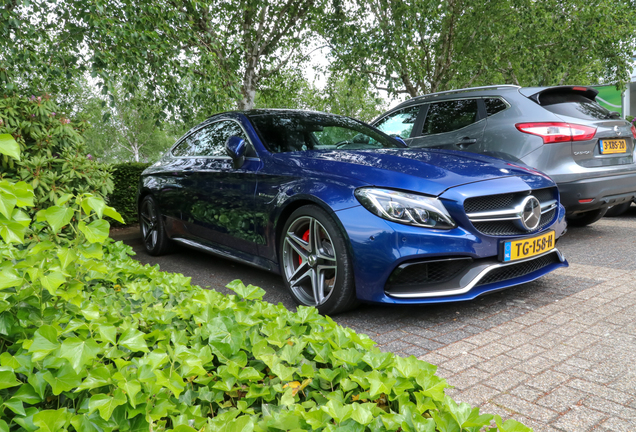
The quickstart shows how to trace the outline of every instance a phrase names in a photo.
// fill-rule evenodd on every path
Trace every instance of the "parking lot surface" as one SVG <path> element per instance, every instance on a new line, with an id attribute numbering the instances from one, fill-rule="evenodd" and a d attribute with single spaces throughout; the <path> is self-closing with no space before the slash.
<path id="1" fill-rule="evenodd" d="M 454 399 L 482 407 L 482 411 L 514 418 L 533 428 L 537 432 L 563 431 L 636 432 L 636 207 L 632 206 L 629 212 L 618 218 L 606 218 L 588 227 L 570 230 L 557 244 L 570 263 L 570 267 L 558 270 L 537 281 L 466 302 L 442 305 L 395 307 L 364 305 L 354 311 L 333 317 L 340 324 L 369 335 L 383 350 L 417 357 L 439 366 L 438 374 L 456 388 L 447 391 Z M 192 278 L 192 283 L 226 292 L 225 285 L 236 278 L 267 290 L 265 300 L 294 308 L 279 276 L 192 250 L 178 248 L 173 254 L 153 258 L 144 252 L 136 230 L 113 231 L 113 237 L 132 245 L 137 254 L 135 258 L 144 263 L 159 264 L 162 270 L 181 273 Z"/>

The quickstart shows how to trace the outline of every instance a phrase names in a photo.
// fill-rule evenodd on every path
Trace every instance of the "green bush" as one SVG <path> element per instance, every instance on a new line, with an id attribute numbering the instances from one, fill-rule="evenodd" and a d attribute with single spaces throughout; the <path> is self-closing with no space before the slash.
<path id="1" fill-rule="evenodd" d="M 58 198 L 67 193 L 75 194 L 90 193 L 101 196 L 105 196 L 112 191 L 113 185 L 107 165 L 94 162 L 86 153 L 84 140 L 82 134 L 86 126 L 84 123 L 74 123 L 65 115 L 48 95 L 27 97 L 7 96 L 0 98 L 0 135 L 9 133 L 19 144 L 22 157 L 19 162 L 5 155 L 0 157 L 0 179 L 8 179 L 15 182 L 23 180 L 33 187 L 35 194 L 35 210 L 48 207 Z"/>
<path id="2" fill-rule="evenodd" d="M 262 301 L 263 290 L 234 281 L 228 286 L 238 294 L 229 296 L 190 285 L 190 278 L 163 272 L 130 259 L 131 247 L 107 240 L 109 224 L 102 217 L 120 218 L 114 210 L 93 194 L 62 195 L 52 207 L 39 211 L 33 224 L 23 211 L 33 205 L 33 190 L 26 182 L 15 183 L 0 181 L 0 381 L 3 409 L 0 413 L 0 431 L 23 430 L 31 432 L 76 431 L 242 431 L 369 431 L 478 432 L 494 422 L 493 431 L 522 432 L 531 430 L 515 421 L 481 413 L 464 403 L 458 404 L 444 394 L 447 382 L 435 375 L 436 367 L 412 357 L 405 359 L 380 351 L 368 337 L 338 325 L 312 308 L 300 307 L 296 313 Z M 18 148 L 0 140 L 0 153 L 15 154 Z M 75 236 L 59 236 L 60 230 L 66 226 Z"/>
<path id="3" fill-rule="evenodd" d="M 137 206 L 136 197 L 140 175 L 151 164 L 147 163 L 129 162 L 111 165 L 114 188 L 113 192 L 109 195 L 108 199 L 111 206 L 117 209 L 125 221 L 128 225 L 133 224 L 138 222 Z M 114 225 L 120 225 L 116 220 Z"/>

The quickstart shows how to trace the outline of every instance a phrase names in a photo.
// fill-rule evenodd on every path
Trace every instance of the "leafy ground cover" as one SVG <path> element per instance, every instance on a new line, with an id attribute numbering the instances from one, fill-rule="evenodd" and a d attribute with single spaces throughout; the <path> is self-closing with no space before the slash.
<path id="1" fill-rule="evenodd" d="M 37 211 L 33 219 L 28 213 L 34 204 L 33 188 L 27 183 L 0 182 L 0 391 L 1 402 L 0 431 L 181 431 L 361 431 L 476 432 L 482 430 L 523 432 L 531 430 L 517 422 L 482 413 L 466 404 L 458 404 L 445 395 L 446 381 L 435 375 L 436 367 L 420 360 L 380 352 L 369 338 L 338 325 L 312 308 L 299 307 L 297 313 L 261 300 L 264 290 L 235 281 L 228 285 L 237 295 L 225 295 L 191 285 L 189 278 L 142 265 L 130 258 L 132 248 L 108 239 L 109 224 L 103 217 L 122 219 L 114 209 L 92 194 L 62 194 L 49 209 Z M 17 145 L 9 140 L 0 141 L 0 153 L 19 157 Z"/>

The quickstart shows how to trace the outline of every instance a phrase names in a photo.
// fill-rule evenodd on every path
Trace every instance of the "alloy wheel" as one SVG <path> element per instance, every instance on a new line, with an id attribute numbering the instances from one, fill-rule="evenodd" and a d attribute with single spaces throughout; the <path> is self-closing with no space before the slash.
<path id="1" fill-rule="evenodd" d="M 302 216 L 295 220 L 289 227 L 285 235 L 283 246 L 283 261 L 284 275 L 296 297 L 304 304 L 310 306 L 318 306 L 326 302 L 334 291 L 337 275 L 337 258 L 333 241 L 324 226 L 315 218 L 308 216 Z"/>
<path id="2" fill-rule="evenodd" d="M 158 229 L 157 213 L 151 200 L 148 199 L 143 202 L 140 214 L 141 218 L 140 223 L 141 223 L 143 240 L 146 250 L 150 250 L 154 249 L 157 243 L 159 234 Z"/>

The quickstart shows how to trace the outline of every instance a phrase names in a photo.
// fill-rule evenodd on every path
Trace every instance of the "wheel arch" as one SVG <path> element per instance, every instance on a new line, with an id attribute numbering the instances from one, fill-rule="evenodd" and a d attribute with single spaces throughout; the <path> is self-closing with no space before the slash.
<path id="1" fill-rule="evenodd" d="M 143 188 L 138 192 L 137 197 L 137 203 L 136 201 L 137 210 L 139 213 L 141 204 L 144 198 L 149 195 L 153 195 L 152 191 L 148 188 Z"/>
<path id="2" fill-rule="evenodd" d="M 280 212 L 275 223 L 275 236 L 276 258 L 279 266 L 281 262 L 281 256 L 280 245 L 283 229 L 287 221 L 293 212 L 304 206 L 311 205 L 319 207 L 325 211 L 331 216 L 344 238 L 350 257 L 355 264 L 355 258 L 350 239 L 342 223 L 334 210 L 325 202 L 313 196 L 302 196 L 290 201 Z"/>

